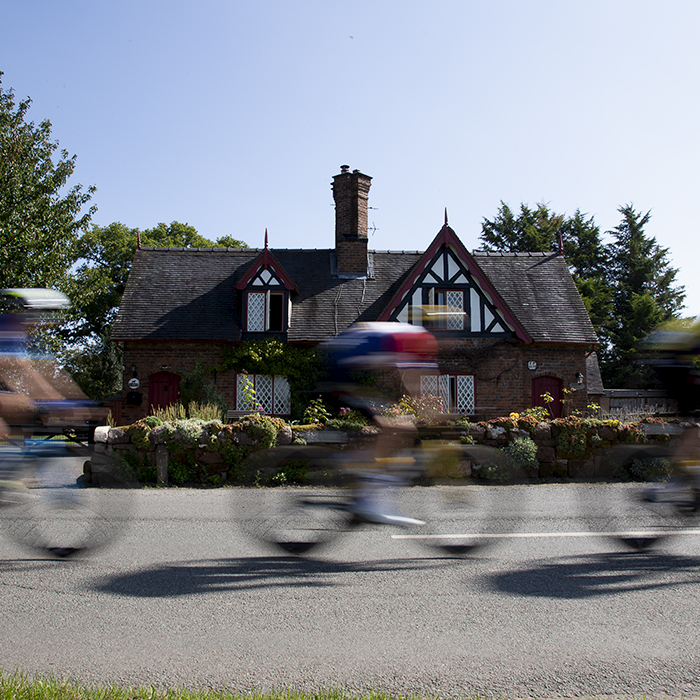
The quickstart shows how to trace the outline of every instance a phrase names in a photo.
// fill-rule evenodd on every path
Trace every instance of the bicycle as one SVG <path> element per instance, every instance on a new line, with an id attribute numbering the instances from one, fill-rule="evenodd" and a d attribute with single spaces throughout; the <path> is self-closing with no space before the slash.
<path id="1" fill-rule="evenodd" d="M 695 533 L 700 525 L 700 424 L 687 420 L 669 424 L 653 423 L 641 424 L 649 440 L 659 436 L 662 441 L 643 444 L 622 445 L 605 453 L 602 458 L 604 472 L 623 483 L 605 486 L 594 503 L 587 499 L 583 504 L 583 518 L 592 532 L 602 532 L 634 549 L 646 549 L 675 536 Z"/>
<path id="2" fill-rule="evenodd" d="M 235 515 L 243 530 L 260 542 L 291 555 L 303 555 L 344 535 L 366 527 L 394 527 L 402 531 L 395 539 L 412 541 L 445 555 L 462 557 L 497 541 L 499 535 L 511 532 L 517 527 L 519 513 L 513 502 L 507 512 L 503 512 L 503 487 L 523 480 L 527 476 L 506 453 L 494 447 L 458 444 L 458 430 L 431 426 L 428 431 L 442 440 L 423 440 L 415 435 L 415 445 L 397 447 L 396 432 L 377 435 L 367 445 L 367 438 L 357 437 L 342 449 L 317 446 L 283 446 L 255 453 L 249 458 L 246 469 L 268 483 L 302 482 L 293 486 L 283 485 L 251 490 L 246 507 Z M 398 443 L 405 442 L 408 435 L 402 432 Z"/>
<path id="3" fill-rule="evenodd" d="M 12 538 L 33 549 L 64 557 L 104 544 L 115 533 L 115 525 L 124 515 L 124 501 L 118 503 L 96 490 L 80 489 L 74 465 L 89 456 L 94 428 L 106 418 L 49 355 L 29 350 L 32 339 L 30 329 L 49 315 L 70 308 L 69 299 L 58 291 L 44 289 L 0 289 L 0 342 L 0 524 Z M 118 465 L 114 463 L 102 467 L 101 485 L 119 483 Z"/>
<path id="4" fill-rule="evenodd" d="M 99 420 L 91 417 L 94 408 L 84 402 L 64 401 L 62 405 L 42 406 L 48 424 L 12 426 L 0 442 L 0 524 L 7 535 L 16 542 L 33 550 L 62 558 L 104 546 L 118 535 L 128 516 L 128 497 L 115 498 L 103 489 L 83 488 L 81 466 L 92 454 L 91 436 Z M 132 486 L 125 474 L 121 473 L 117 461 L 101 466 L 100 486 L 126 488 Z"/>

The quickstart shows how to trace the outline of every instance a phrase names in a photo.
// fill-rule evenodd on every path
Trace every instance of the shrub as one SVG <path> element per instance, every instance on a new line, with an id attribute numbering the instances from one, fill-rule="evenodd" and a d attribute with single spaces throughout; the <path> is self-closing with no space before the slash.
<path id="1" fill-rule="evenodd" d="M 306 423 L 314 423 L 325 424 L 330 417 L 330 413 L 326 408 L 320 395 L 318 398 L 311 400 L 304 411 L 302 420 Z"/>
<path id="2" fill-rule="evenodd" d="M 664 458 L 650 457 L 642 457 L 633 459 L 628 465 L 618 465 L 613 472 L 612 476 L 623 481 L 636 481 L 663 480 L 669 478 L 672 472 L 672 466 L 670 462 Z"/>
<path id="3" fill-rule="evenodd" d="M 530 437 L 517 437 L 502 449 L 511 457 L 518 466 L 524 469 L 537 472 L 539 465 L 537 458 L 537 445 Z"/>
<path id="4" fill-rule="evenodd" d="M 194 463 L 193 457 L 189 456 L 189 458 L 170 462 L 168 466 L 168 474 L 170 482 L 176 485 L 182 485 L 187 482 L 192 480 L 195 474 Z"/>
<path id="5" fill-rule="evenodd" d="M 285 425 L 284 421 L 280 419 L 263 415 L 251 415 L 242 419 L 240 423 L 246 431 L 256 442 L 259 448 L 266 448 L 273 447 L 276 443 L 278 430 Z"/>
<path id="6" fill-rule="evenodd" d="M 511 480 L 512 472 L 505 464 L 499 463 L 495 462 L 488 462 L 482 465 L 476 465 L 474 469 L 476 476 L 479 478 L 500 483 L 504 483 Z"/>

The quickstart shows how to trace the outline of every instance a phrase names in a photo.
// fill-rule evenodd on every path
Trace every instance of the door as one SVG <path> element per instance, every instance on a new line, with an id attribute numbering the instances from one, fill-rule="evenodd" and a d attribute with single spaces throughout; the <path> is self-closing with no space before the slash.
<path id="1" fill-rule="evenodd" d="M 180 376 L 176 374 L 168 372 L 160 372 L 149 376 L 149 403 L 152 409 L 164 408 L 171 404 L 176 403 L 180 397 Z"/>
<path id="2" fill-rule="evenodd" d="M 550 376 L 541 376 L 532 380 L 532 406 L 543 406 L 549 409 L 551 415 L 555 418 L 561 417 L 562 411 L 563 384 L 561 379 Z M 548 403 L 542 396 L 548 393 L 554 399 Z"/>

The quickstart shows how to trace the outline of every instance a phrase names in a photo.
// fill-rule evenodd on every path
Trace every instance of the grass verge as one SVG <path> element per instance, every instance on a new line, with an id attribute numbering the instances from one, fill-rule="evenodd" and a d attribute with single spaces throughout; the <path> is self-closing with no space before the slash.
<path id="1" fill-rule="evenodd" d="M 3 672 L 0 676 L 0 700 L 418 700 L 417 696 L 396 696 L 377 692 L 353 694 L 343 690 L 319 690 L 308 694 L 289 690 L 269 693 L 242 693 L 226 690 L 200 689 L 196 690 L 174 689 L 165 690 L 153 687 L 141 688 L 114 685 L 100 686 L 90 686 L 50 676 L 31 678 L 21 673 L 7 674 Z"/>

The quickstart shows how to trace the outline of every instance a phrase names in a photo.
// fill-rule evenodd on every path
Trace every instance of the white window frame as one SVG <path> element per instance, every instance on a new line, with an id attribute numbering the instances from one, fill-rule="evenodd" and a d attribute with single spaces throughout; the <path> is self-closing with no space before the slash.
<path id="1" fill-rule="evenodd" d="M 420 379 L 420 389 L 421 395 L 439 396 L 443 401 L 443 411 L 447 413 L 462 413 L 468 415 L 474 415 L 476 411 L 475 392 L 475 378 L 473 374 L 457 374 L 423 375 Z"/>
<path id="2" fill-rule="evenodd" d="M 289 303 L 285 304 L 286 293 L 278 290 L 251 290 L 246 292 L 246 330 L 249 332 L 266 332 L 270 331 L 270 299 L 272 295 L 278 295 L 282 297 L 282 328 L 272 332 L 285 332 L 288 326 L 288 320 L 291 315 L 289 306 Z M 251 297 L 262 297 L 262 323 L 252 323 L 251 310 L 260 308 L 255 306 L 251 303 Z"/>
<path id="3" fill-rule="evenodd" d="M 262 407 L 262 413 L 269 415 L 289 415 L 291 411 L 291 392 L 287 378 L 279 375 L 261 375 L 240 373 L 236 377 L 236 405 L 238 410 L 249 410 L 256 413 Z M 255 392 L 257 406 L 245 398 L 243 391 L 247 380 L 251 383 Z"/>

